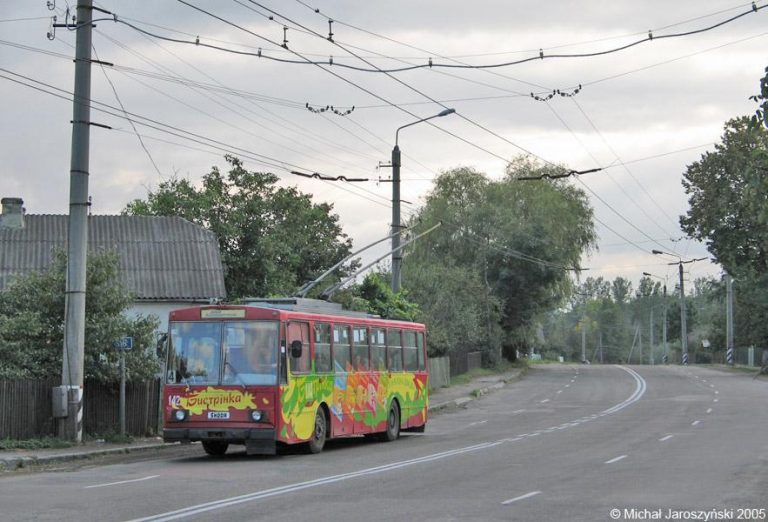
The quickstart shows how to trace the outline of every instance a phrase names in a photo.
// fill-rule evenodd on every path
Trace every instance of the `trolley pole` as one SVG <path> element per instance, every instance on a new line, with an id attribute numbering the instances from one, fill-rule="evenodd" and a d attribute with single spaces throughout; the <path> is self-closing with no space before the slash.
<path id="1" fill-rule="evenodd" d="M 62 383 L 67 393 L 67 416 L 59 420 L 59 437 L 78 442 L 82 440 L 85 316 L 88 194 L 91 80 L 92 16 L 92 0 L 79 0 L 77 6 L 75 72 L 72 130 L 68 232 L 68 241 Z"/>

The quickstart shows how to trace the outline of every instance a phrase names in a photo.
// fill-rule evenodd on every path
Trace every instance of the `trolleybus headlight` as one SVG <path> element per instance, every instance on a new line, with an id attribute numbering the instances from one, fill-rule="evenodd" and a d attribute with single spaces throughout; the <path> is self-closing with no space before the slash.
<path id="1" fill-rule="evenodd" d="M 255 422 L 259 422 L 264 418 L 264 414 L 262 411 L 258 410 L 251 410 L 250 413 L 251 420 Z"/>
<path id="2" fill-rule="evenodd" d="M 176 421 L 180 422 L 186 420 L 188 413 L 186 410 L 180 409 L 179 410 L 175 410 L 173 413 L 173 419 Z"/>

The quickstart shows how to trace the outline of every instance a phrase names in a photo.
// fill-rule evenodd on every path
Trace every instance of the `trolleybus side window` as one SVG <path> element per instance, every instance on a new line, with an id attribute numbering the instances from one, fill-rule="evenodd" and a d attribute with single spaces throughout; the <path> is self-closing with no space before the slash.
<path id="1" fill-rule="evenodd" d="M 371 369 L 377 371 L 386 371 L 386 352 L 385 331 L 381 328 L 371 328 Z"/>
<path id="2" fill-rule="evenodd" d="M 418 368 L 419 371 L 424 371 L 426 368 L 425 347 L 424 338 L 424 333 L 420 332 L 417 335 L 417 346 Z"/>
<path id="3" fill-rule="evenodd" d="M 327 373 L 333 371 L 331 356 L 331 328 L 329 324 L 321 323 L 315 323 L 314 328 L 314 351 L 315 373 Z"/>
<path id="4" fill-rule="evenodd" d="M 348 371 L 351 365 L 351 340 L 349 330 L 351 329 L 346 325 L 334 325 L 333 330 L 333 349 L 334 371 L 337 373 L 343 373 Z"/>
<path id="5" fill-rule="evenodd" d="M 367 371 L 369 368 L 369 350 L 368 329 L 365 327 L 359 327 L 353 327 L 353 366 L 356 371 Z"/>
<path id="6" fill-rule="evenodd" d="M 417 353 L 418 351 L 416 338 L 418 334 L 414 331 L 406 330 L 403 333 L 403 345 L 404 367 L 405 371 L 412 372 L 418 370 L 418 357 Z"/>
<path id="7" fill-rule="evenodd" d="M 387 329 L 387 362 L 389 371 L 402 371 L 403 368 L 402 363 L 402 356 L 401 333 L 400 329 Z"/>
<path id="8" fill-rule="evenodd" d="M 310 364 L 309 326 L 307 323 L 291 322 L 287 324 L 287 344 L 290 360 L 291 373 L 294 374 L 308 373 L 311 369 Z M 294 358 L 290 352 L 292 343 L 297 340 L 302 342 L 302 351 L 300 357 Z"/>

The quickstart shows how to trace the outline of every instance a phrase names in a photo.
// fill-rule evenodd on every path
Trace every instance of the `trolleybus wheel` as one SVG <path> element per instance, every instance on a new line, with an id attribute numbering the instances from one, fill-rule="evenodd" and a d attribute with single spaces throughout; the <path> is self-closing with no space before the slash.
<path id="1" fill-rule="evenodd" d="M 393 400 L 387 419 L 386 431 L 381 434 L 381 440 L 383 441 L 390 442 L 396 440 L 400 434 L 400 410 L 397 402 Z"/>
<path id="2" fill-rule="evenodd" d="M 202 445 L 205 452 L 209 455 L 216 456 L 220 456 L 225 454 L 228 448 L 229 443 L 218 441 L 202 441 Z"/>
<path id="3" fill-rule="evenodd" d="M 311 438 L 308 443 L 308 448 L 310 453 L 315 454 L 320 453 L 323 449 L 327 435 L 327 422 L 325 414 L 322 408 L 318 408 L 315 418 L 314 430 Z"/>

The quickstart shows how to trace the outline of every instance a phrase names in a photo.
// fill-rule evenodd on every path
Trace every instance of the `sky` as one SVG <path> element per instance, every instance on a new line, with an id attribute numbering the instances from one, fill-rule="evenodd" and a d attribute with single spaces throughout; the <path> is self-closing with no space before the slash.
<path id="1" fill-rule="evenodd" d="M 676 257 L 651 255 L 653 248 L 687 259 L 709 256 L 705 245 L 686 238 L 677 221 L 689 206 L 681 183 L 686 167 L 719 142 L 726 120 L 755 112 L 749 96 L 756 94 L 768 60 L 768 8 L 752 12 L 752 3 L 725 0 L 536 2 L 512 0 L 465 2 L 449 0 L 368 2 L 319 0 L 97 1 L 94 5 L 113 14 L 94 12 L 93 56 L 112 65 L 92 67 L 92 100 L 107 112 L 92 111 L 92 121 L 112 128 L 91 127 L 89 190 L 93 214 L 115 214 L 173 175 L 197 182 L 213 165 L 225 169 L 224 153 L 240 155 L 249 170 L 275 172 L 284 186 L 296 186 L 319 202 L 331 202 L 345 232 L 358 248 L 390 234 L 391 190 L 389 162 L 397 128 L 452 107 L 457 113 L 401 130 L 403 216 L 414 214 L 443 170 L 468 166 L 499 180 L 509 160 L 522 153 L 578 171 L 603 168 L 568 180 L 588 194 L 596 219 L 598 249 L 582 260 L 582 277 L 627 278 L 636 282 L 644 271 L 676 283 Z M 61 0 L 0 0 L 0 93 L 4 102 L 0 136 L 0 197 L 22 197 L 29 214 L 62 214 L 68 210 L 75 31 L 51 27 L 51 16 L 63 24 L 75 6 Z M 522 64 L 480 69 L 428 67 L 386 74 L 379 69 L 432 64 L 484 66 L 540 57 Z M 686 280 L 721 274 L 719 266 L 706 261 L 686 265 Z M 308 179 L 291 174 L 290 170 L 369 180 L 361 183 Z M 649 30 L 654 38 L 617 52 L 581 58 L 546 58 L 558 54 L 588 54 L 615 49 L 648 38 Z M 659 37 L 705 29 L 742 13 L 749 13 L 717 28 L 681 37 Z M 366 262 L 388 251 L 383 243 L 364 256 Z M 555 89 L 572 95 L 539 101 Z"/>

